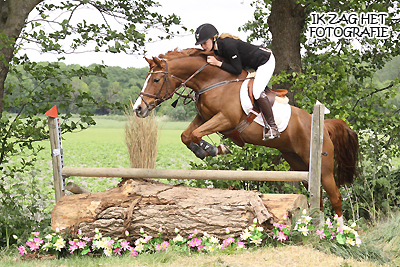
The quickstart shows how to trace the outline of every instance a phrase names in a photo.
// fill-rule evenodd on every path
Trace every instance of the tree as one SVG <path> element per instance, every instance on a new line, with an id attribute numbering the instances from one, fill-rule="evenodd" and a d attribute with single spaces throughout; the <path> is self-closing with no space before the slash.
<path id="1" fill-rule="evenodd" d="M 160 38 L 170 38 L 173 33 L 170 29 L 171 25 L 180 24 L 180 19 L 175 15 L 163 16 L 152 10 L 160 5 L 152 0 L 127 1 L 123 0 L 108 1 L 76 0 L 57 1 L 35 0 L 6 0 L 0 2 L 0 180 L 0 247 L 10 240 L 7 229 L 13 229 L 20 232 L 29 231 L 32 226 L 39 227 L 40 223 L 34 222 L 35 214 L 39 209 L 35 208 L 42 196 L 40 191 L 32 191 L 30 195 L 34 196 L 35 201 L 28 203 L 24 196 L 30 193 L 29 187 L 21 183 L 25 175 L 34 169 L 35 154 L 42 148 L 36 142 L 48 138 L 47 120 L 41 116 L 55 104 L 64 113 L 61 117 L 61 132 L 84 129 L 95 123 L 92 117 L 93 106 L 109 109 L 124 109 L 120 102 L 110 103 L 107 98 L 95 99 L 86 87 L 81 89 L 82 83 L 75 82 L 86 76 L 105 77 L 104 66 L 94 65 L 88 67 L 72 66 L 64 69 L 64 64 L 57 62 L 42 64 L 30 61 L 28 57 L 23 51 L 26 45 L 36 44 L 42 53 L 51 52 L 59 54 L 61 60 L 64 54 L 84 51 L 84 49 L 114 53 L 124 52 L 131 53 L 139 51 L 150 38 L 145 35 L 151 29 L 160 29 Z M 71 112 L 79 112 L 79 120 L 71 121 Z M 82 16 L 82 11 L 87 12 L 88 7 L 94 14 L 90 16 Z M 13 78 L 5 82 L 9 73 L 13 73 Z M 70 102 L 73 97 L 74 105 L 70 107 Z M 11 115 L 6 111 L 16 112 Z"/>
<path id="2" fill-rule="evenodd" d="M 393 187 L 396 183 L 389 180 L 391 164 L 390 159 L 399 156 L 400 120 L 398 114 L 398 110 L 389 100 L 397 94 L 396 85 L 399 79 L 393 79 L 387 86 L 377 87 L 372 83 L 374 74 L 395 56 L 400 55 L 399 38 L 400 26 L 394 18 L 399 18 L 400 8 L 398 1 L 379 2 L 367 0 L 339 1 L 279 0 L 257 0 L 252 3 L 256 8 L 253 21 L 249 21 L 242 29 L 250 32 L 249 42 L 256 39 L 271 47 L 277 61 L 274 82 L 291 90 L 291 103 L 310 112 L 316 100 L 323 102 L 331 111 L 330 117 L 343 118 L 359 133 L 363 162 L 362 179 L 352 188 L 357 191 L 360 208 L 366 210 L 370 217 L 375 215 L 369 204 L 375 202 L 382 209 L 396 206 L 399 200 Z M 322 38 L 310 38 L 310 27 L 314 23 L 312 12 L 325 15 L 325 20 L 329 18 L 331 26 L 340 26 L 351 23 L 347 18 L 352 11 L 359 17 L 356 27 L 363 27 L 360 17 L 362 13 L 366 16 L 380 12 L 387 14 L 383 24 L 388 27 L 387 38 L 379 38 L 363 35 L 352 38 L 320 36 Z M 332 22 L 334 14 L 330 15 L 326 12 L 337 12 L 336 22 Z M 342 193 L 347 195 L 351 191 Z M 349 198 L 355 195 L 349 194 Z"/>

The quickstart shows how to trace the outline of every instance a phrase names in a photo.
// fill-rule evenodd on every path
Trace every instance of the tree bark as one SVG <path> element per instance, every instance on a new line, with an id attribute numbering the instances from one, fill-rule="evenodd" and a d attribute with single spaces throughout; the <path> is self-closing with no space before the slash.
<path id="1" fill-rule="evenodd" d="M 305 13 L 302 5 L 296 3 L 296 0 L 273 0 L 271 4 L 271 13 L 268 19 L 269 28 L 272 34 L 272 48 L 274 55 L 276 58 L 276 62 L 275 75 L 285 71 L 290 74 L 295 72 L 300 73 L 301 71 L 301 56 L 300 51 L 301 35 L 302 29 L 305 23 Z M 296 106 L 295 98 L 294 97 L 297 92 L 301 91 L 301 88 L 292 88 L 292 83 L 288 82 L 286 83 L 276 85 L 276 88 L 283 88 L 289 90 L 289 99 L 291 104 Z"/>
<path id="2" fill-rule="evenodd" d="M 0 62 L 0 118 L 4 109 L 4 85 L 9 69 L 9 64 L 14 56 L 15 46 L 15 42 L 18 38 L 25 24 L 27 18 L 32 9 L 37 5 L 44 0 L 9 0 L 3 1 L 0 1 L 0 32 L 3 36 L 0 39 L 0 57 L 1 55 Z"/>
<path id="3" fill-rule="evenodd" d="M 133 240 L 140 237 L 140 228 L 152 236 L 157 236 L 159 227 L 163 228 L 163 238 L 170 239 L 176 236 L 175 228 L 179 229 L 182 236 L 186 237 L 196 229 L 201 233 L 206 232 L 211 235 L 220 238 L 227 238 L 226 228 L 230 229 L 230 235 L 239 236 L 245 228 L 252 224 L 254 217 L 265 228 L 271 228 L 274 221 L 281 220 L 284 214 L 288 215 L 289 219 L 297 212 L 307 207 L 307 201 L 305 195 L 286 195 L 262 194 L 252 191 L 200 188 L 173 186 L 149 180 L 132 180 L 127 181 L 122 185 L 104 192 L 88 194 L 72 195 L 63 196 L 57 203 L 52 212 L 52 228 L 61 230 L 68 229 L 71 234 L 75 235 L 78 229 L 82 230 L 83 234 L 93 238 L 96 227 L 105 236 L 109 236 L 113 238 L 124 237 L 125 229 L 130 232 L 129 240 Z"/>

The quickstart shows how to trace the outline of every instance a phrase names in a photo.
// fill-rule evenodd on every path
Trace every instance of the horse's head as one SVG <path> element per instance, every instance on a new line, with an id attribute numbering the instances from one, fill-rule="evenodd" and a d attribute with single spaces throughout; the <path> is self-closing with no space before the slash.
<path id="1" fill-rule="evenodd" d="M 144 118 L 148 116 L 150 111 L 159 105 L 166 100 L 170 99 L 181 82 L 177 79 L 172 78 L 168 68 L 168 64 L 166 59 L 160 59 L 156 57 L 152 59 L 145 58 L 150 65 L 150 69 L 145 81 L 142 91 L 140 94 L 133 107 L 133 110 L 136 112 L 137 116 Z"/>
<path id="2" fill-rule="evenodd" d="M 171 98 L 178 88 L 188 85 L 192 89 L 197 89 L 195 87 L 200 85 L 200 82 L 192 83 L 191 79 L 199 73 L 206 65 L 206 57 L 210 54 L 199 49 L 189 48 L 181 51 L 176 49 L 158 57 L 154 57 L 151 59 L 145 58 L 149 64 L 150 70 L 146 78 L 143 89 L 135 103 L 133 109 L 139 117 L 143 118 L 148 116 L 150 111 L 166 100 Z"/>

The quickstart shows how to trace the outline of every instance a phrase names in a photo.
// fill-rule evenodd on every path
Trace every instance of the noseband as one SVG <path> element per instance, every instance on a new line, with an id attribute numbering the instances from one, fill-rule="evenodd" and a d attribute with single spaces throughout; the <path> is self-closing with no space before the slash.
<path id="1" fill-rule="evenodd" d="M 162 59 L 165 63 L 165 71 L 161 70 L 162 71 L 153 71 L 149 72 L 150 75 L 158 73 L 163 73 L 164 75 L 163 82 L 157 94 L 156 95 L 143 92 L 142 91 L 139 95 L 149 110 L 158 106 L 163 102 L 169 99 L 183 86 L 188 93 L 190 98 L 195 99 L 190 94 L 186 84 L 189 81 L 196 75 L 204 69 L 208 64 L 208 63 L 205 64 L 187 79 L 185 81 L 182 79 L 173 75 L 169 75 L 173 78 L 178 80 L 178 81 L 182 83 L 176 88 L 170 92 L 169 91 L 169 82 L 168 75 L 169 77 L 168 68 L 168 64 L 166 59 Z M 144 100 L 143 96 L 146 96 L 155 99 L 154 103 L 150 104 L 149 104 Z M 166 91 L 164 95 L 165 96 L 160 97 L 162 89 L 165 83 L 166 85 Z"/>

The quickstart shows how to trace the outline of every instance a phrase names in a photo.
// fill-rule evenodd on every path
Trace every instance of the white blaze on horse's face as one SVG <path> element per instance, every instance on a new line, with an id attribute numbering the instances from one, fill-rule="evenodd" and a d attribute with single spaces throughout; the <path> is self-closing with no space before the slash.
<path id="1" fill-rule="evenodd" d="M 138 117 L 144 118 L 148 116 L 149 115 L 149 111 L 147 107 L 147 106 L 142 99 L 142 96 L 139 96 L 135 103 L 133 107 L 133 111 L 135 112 Z M 151 75 L 148 75 L 148 77 L 146 79 L 141 92 L 144 92 L 146 88 Z"/>

